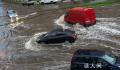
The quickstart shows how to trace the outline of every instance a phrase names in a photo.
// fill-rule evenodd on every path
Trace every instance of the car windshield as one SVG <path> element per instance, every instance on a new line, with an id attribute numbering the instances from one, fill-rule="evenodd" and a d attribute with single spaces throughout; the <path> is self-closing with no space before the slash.
<path id="1" fill-rule="evenodd" d="M 102 58 L 111 64 L 115 64 L 116 60 L 117 59 L 113 56 L 111 55 L 107 55 L 107 54 L 102 57 Z"/>
<path id="2" fill-rule="evenodd" d="M 10 14 L 14 14 L 16 12 L 14 11 L 9 11 Z"/>

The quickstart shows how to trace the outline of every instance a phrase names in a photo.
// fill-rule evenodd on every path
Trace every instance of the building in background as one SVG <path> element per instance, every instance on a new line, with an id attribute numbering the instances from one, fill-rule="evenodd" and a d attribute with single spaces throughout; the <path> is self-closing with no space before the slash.
<path id="1" fill-rule="evenodd" d="M 90 0 L 90 2 L 94 3 L 99 2 L 103 2 L 108 0 Z"/>
<path id="2" fill-rule="evenodd" d="M 90 3 L 103 2 L 108 0 L 59 0 L 62 2 L 76 2 L 85 3 L 89 3 L 90 1 Z M 27 1 L 40 1 L 38 0 L 4 0 L 2 1 L 13 2 L 19 3 Z"/>
<path id="3" fill-rule="evenodd" d="M 91 2 L 92 3 L 101 2 L 108 1 L 106 0 L 75 0 L 73 1 L 78 1 L 82 3 L 87 3 Z M 73 0 L 71 0 L 71 1 L 72 1 Z"/>

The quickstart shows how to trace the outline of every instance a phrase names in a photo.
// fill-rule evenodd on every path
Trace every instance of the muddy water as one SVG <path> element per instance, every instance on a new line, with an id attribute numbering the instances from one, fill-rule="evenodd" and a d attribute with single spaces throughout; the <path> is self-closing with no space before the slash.
<path id="1" fill-rule="evenodd" d="M 99 12 L 101 9 L 99 10 L 97 15 L 100 18 L 97 18 L 98 21 L 96 25 L 86 28 L 83 27 L 79 25 L 72 26 L 67 24 L 61 24 L 65 21 L 63 21 L 63 17 L 59 17 L 63 14 L 64 11 L 63 10 L 41 11 L 40 13 L 40 9 L 36 9 L 36 8 L 32 6 L 30 7 L 25 7 L 17 5 L 8 5 L 4 4 L 6 5 L 0 8 L 1 12 L 2 11 L 5 11 L 12 8 L 13 9 L 15 9 L 19 14 L 20 21 L 14 23 L 10 23 L 9 19 L 7 16 L 3 16 L 7 14 L 4 12 L 1 14 L 0 21 L 2 26 L 0 26 L 0 40 L 1 38 L 0 45 L 0 57 L 1 63 L 0 61 L 1 66 L 0 69 L 3 70 L 49 70 L 69 70 L 70 62 L 72 56 L 74 51 L 80 48 L 87 48 L 103 50 L 111 52 L 117 55 L 119 55 L 120 51 L 120 47 L 119 49 L 120 43 L 119 44 L 120 38 L 120 29 L 119 25 L 120 21 L 119 15 L 118 13 L 115 17 L 109 16 L 109 14 L 112 14 L 113 10 L 116 10 L 117 11 L 120 6 L 115 7 L 111 7 L 108 11 L 109 11 L 108 17 L 107 16 L 106 14 L 102 15 L 99 15 L 99 13 L 103 14 L 104 13 L 106 13 L 103 8 L 102 11 L 103 13 Z M 73 44 L 66 43 L 50 45 L 42 44 L 37 44 L 35 41 L 37 36 L 41 35 L 42 33 L 47 32 L 55 28 L 57 28 L 56 25 L 59 25 L 65 28 L 71 28 L 75 30 L 78 35 L 78 40 Z M 45 5 L 45 10 L 46 10 L 47 7 Z M 107 18 L 101 18 L 105 16 Z M 20 8 L 22 9 L 17 9 Z"/>
<path id="2" fill-rule="evenodd" d="M 2 5 L 5 3 L 0 2 L 0 69 L 3 70 L 5 69 L 6 65 L 5 64 L 9 62 L 9 56 L 10 56 L 12 52 L 10 52 L 8 48 L 9 46 L 9 40 L 8 42 L 9 38 L 10 38 L 14 36 L 13 31 L 13 29 L 11 29 L 10 25 L 9 27 L 9 20 L 7 16 L 6 15 L 6 8 Z"/>
<path id="3" fill-rule="evenodd" d="M 74 26 L 74 29 L 78 35 L 78 40 L 73 44 L 72 45 L 68 43 L 58 44 L 53 45 L 37 44 L 35 41 L 37 36 L 45 32 L 43 32 L 36 34 L 30 37 L 33 37 L 31 38 L 26 38 L 27 39 L 26 42 L 23 42 L 25 45 L 24 49 L 17 51 L 17 52 L 14 56 L 15 65 L 14 63 L 15 68 L 19 68 L 20 70 L 24 69 L 26 70 L 30 69 L 41 70 L 69 70 L 70 62 L 72 55 L 72 53 L 76 50 L 80 48 L 87 48 L 103 50 L 111 52 L 115 54 L 115 55 L 119 55 L 120 51 L 119 44 L 120 46 L 119 39 L 120 41 L 119 34 L 120 34 L 119 27 L 119 17 L 115 18 L 97 18 L 97 20 L 99 20 L 96 25 L 92 26 L 88 28 L 87 29 L 79 25 Z M 61 26 L 67 27 L 64 24 Z M 26 39 L 24 38 L 24 39 L 22 41 Z"/>

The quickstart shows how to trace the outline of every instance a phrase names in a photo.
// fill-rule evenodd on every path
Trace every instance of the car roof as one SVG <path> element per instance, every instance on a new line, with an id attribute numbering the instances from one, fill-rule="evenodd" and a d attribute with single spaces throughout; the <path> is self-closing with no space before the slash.
<path id="1" fill-rule="evenodd" d="M 97 50 L 85 49 L 84 50 L 82 49 L 83 50 L 80 49 L 78 50 L 74 53 L 75 58 L 76 57 L 101 57 L 105 55 L 105 52 L 103 51 Z"/>
<path id="2" fill-rule="evenodd" d="M 62 29 L 56 29 L 54 30 L 49 32 L 48 34 L 51 33 L 49 34 L 54 33 L 58 33 L 56 32 L 60 33 L 58 32 L 70 33 L 74 33 L 76 32 L 71 30 L 65 29 L 66 30 Z"/>
<path id="3" fill-rule="evenodd" d="M 11 13 L 16 13 L 16 11 L 14 10 L 9 10 L 6 12 Z"/>

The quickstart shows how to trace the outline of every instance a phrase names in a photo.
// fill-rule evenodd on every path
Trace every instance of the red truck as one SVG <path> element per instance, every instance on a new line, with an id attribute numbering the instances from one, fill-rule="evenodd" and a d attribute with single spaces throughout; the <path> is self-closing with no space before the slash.
<path id="1" fill-rule="evenodd" d="M 86 27 L 96 24 L 96 14 L 94 9 L 92 8 L 91 8 L 78 7 L 70 9 L 66 12 L 64 19 L 64 21 L 70 24 L 74 24 L 78 23 Z"/>

